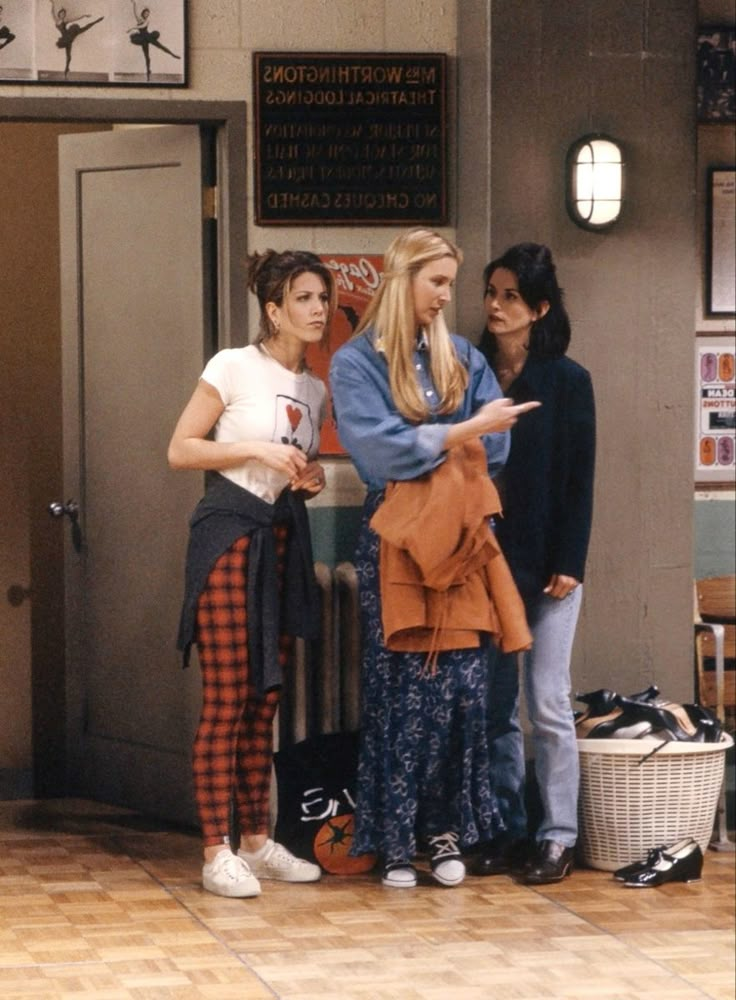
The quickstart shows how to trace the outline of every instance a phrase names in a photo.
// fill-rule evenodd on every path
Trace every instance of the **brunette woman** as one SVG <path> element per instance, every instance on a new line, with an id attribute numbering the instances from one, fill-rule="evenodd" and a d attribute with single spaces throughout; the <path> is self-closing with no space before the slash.
<path id="1" fill-rule="evenodd" d="M 513 246 L 488 264 L 483 274 L 486 326 L 480 344 L 505 394 L 518 403 L 535 398 L 543 406 L 512 429 L 509 459 L 497 480 L 503 506 L 503 517 L 497 521 L 497 535 L 524 601 L 533 638 L 531 650 L 521 655 L 527 707 L 532 734 L 536 778 L 541 798 L 542 815 L 529 857 L 523 857 L 527 835 L 524 740 L 519 718 L 518 658 L 492 650 L 488 732 L 493 778 L 506 828 L 504 835 L 489 842 L 475 865 L 475 874 L 493 875 L 516 870 L 527 883 L 538 884 L 560 881 L 571 872 L 577 835 L 578 755 L 570 691 L 570 661 L 582 596 L 582 585 L 591 528 L 595 447 L 595 408 L 590 374 L 566 354 L 572 331 L 549 248 L 529 241 Z"/>
<path id="2" fill-rule="evenodd" d="M 313 561 L 304 500 L 318 494 L 325 486 L 325 472 L 317 460 L 320 426 L 325 415 L 326 388 L 304 364 L 307 346 L 325 340 L 335 306 L 335 290 L 331 273 L 315 254 L 300 251 L 268 252 L 251 256 L 248 266 L 250 288 L 257 296 L 261 311 L 260 328 L 254 344 L 220 351 L 208 363 L 175 428 L 167 455 L 174 468 L 209 472 L 209 488 L 192 516 L 179 644 L 186 652 L 196 642 L 203 683 L 203 706 L 193 752 L 194 788 L 204 842 L 203 887 L 223 896 L 256 896 L 260 891 L 259 878 L 306 882 L 320 878 L 320 867 L 297 858 L 268 837 L 273 717 L 278 705 L 282 673 L 288 667 L 293 635 L 313 636 L 318 623 Z M 230 845 L 230 817 L 233 798 L 240 842 Z"/>

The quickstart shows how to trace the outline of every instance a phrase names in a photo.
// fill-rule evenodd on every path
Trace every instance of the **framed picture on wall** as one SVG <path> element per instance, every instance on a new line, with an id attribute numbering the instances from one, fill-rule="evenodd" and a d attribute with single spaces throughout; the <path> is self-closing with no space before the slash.
<path id="1" fill-rule="evenodd" d="M 736 484 L 736 408 L 735 357 L 736 339 L 733 334 L 717 335 L 698 333 L 695 339 L 695 380 L 696 390 L 695 411 L 696 427 L 695 488 L 716 489 L 734 488 Z"/>
<path id="2" fill-rule="evenodd" d="M 703 26 L 699 28 L 697 40 L 697 120 L 701 123 L 727 123 L 736 121 L 736 102 L 734 68 L 735 63 L 736 27 L 719 25 L 717 26 Z"/>
<path id="3" fill-rule="evenodd" d="M 187 86 L 187 0 L 31 0 L 0 0 L 0 84 L 11 83 L 62 85 L 182 87 Z"/>
<path id="4" fill-rule="evenodd" d="M 707 216 L 706 251 L 706 312 L 712 316 L 731 316 L 736 314 L 736 167 L 710 167 L 707 172 Z"/>

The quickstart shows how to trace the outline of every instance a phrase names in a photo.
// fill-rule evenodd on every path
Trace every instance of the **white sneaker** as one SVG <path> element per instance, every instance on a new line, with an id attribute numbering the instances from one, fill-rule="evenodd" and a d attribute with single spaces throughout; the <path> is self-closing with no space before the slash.
<path id="1" fill-rule="evenodd" d="M 449 832 L 429 838 L 431 857 L 430 865 L 432 875 L 439 884 L 448 887 L 453 887 L 461 884 L 465 877 L 466 871 L 458 846 L 458 834 Z"/>
<path id="2" fill-rule="evenodd" d="M 205 890 L 221 896 L 237 898 L 253 897 L 259 895 L 261 891 L 259 882 L 243 859 L 236 856 L 228 849 L 220 850 L 211 862 L 205 862 L 202 869 L 202 883 Z"/>
<path id="3" fill-rule="evenodd" d="M 242 849 L 238 851 L 238 857 L 248 865 L 252 871 L 258 878 L 269 879 L 291 882 L 313 882 L 321 879 L 322 869 L 317 865 L 296 857 L 284 846 L 275 842 L 269 838 L 264 846 L 256 852 L 247 852 Z"/>
<path id="4" fill-rule="evenodd" d="M 393 888 L 414 888 L 417 884 L 417 871 L 412 865 L 406 862 L 394 862 L 386 865 L 383 870 L 382 877 L 382 885 Z"/>

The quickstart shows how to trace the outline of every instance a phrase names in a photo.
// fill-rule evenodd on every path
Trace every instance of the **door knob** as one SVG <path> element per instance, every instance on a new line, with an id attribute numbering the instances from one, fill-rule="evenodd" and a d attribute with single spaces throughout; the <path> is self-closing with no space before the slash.
<path id="1" fill-rule="evenodd" d="M 55 501 L 49 504 L 48 509 L 51 516 L 57 518 L 66 515 L 74 522 L 78 519 L 79 510 L 79 506 L 77 502 L 71 499 L 64 503 L 59 501 Z"/>
<path id="2" fill-rule="evenodd" d="M 50 515 L 55 518 L 61 518 L 65 515 L 69 517 L 71 524 L 71 531 L 72 543 L 75 551 L 80 552 L 82 547 L 82 537 L 79 522 L 79 505 L 77 501 L 70 499 L 65 502 L 55 501 L 50 503 L 47 509 Z"/>
<path id="3" fill-rule="evenodd" d="M 8 603 L 15 607 L 19 607 L 24 601 L 31 596 L 31 589 L 18 584 L 13 584 L 8 589 L 6 594 Z"/>

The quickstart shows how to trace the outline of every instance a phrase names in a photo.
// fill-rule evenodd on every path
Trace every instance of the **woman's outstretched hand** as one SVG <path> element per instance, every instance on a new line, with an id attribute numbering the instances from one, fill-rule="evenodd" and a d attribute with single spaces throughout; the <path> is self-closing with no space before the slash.
<path id="1" fill-rule="evenodd" d="M 504 397 L 485 404 L 473 415 L 473 420 L 478 419 L 479 423 L 483 425 L 479 433 L 503 432 L 511 429 L 521 415 L 543 405 L 538 401 L 531 401 L 519 404 L 515 404 L 512 399 Z"/>
<path id="2" fill-rule="evenodd" d="M 519 404 L 515 404 L 511 399 L 503 397 L 489 402 L 480 407 L 469 419 L 450 426 L 445 441 L 446 449 L 458 445 L 474 437 L 492 433 L 508 432 L 523 414 L 542 405 L 540 401 L 531 401 Z"/>

